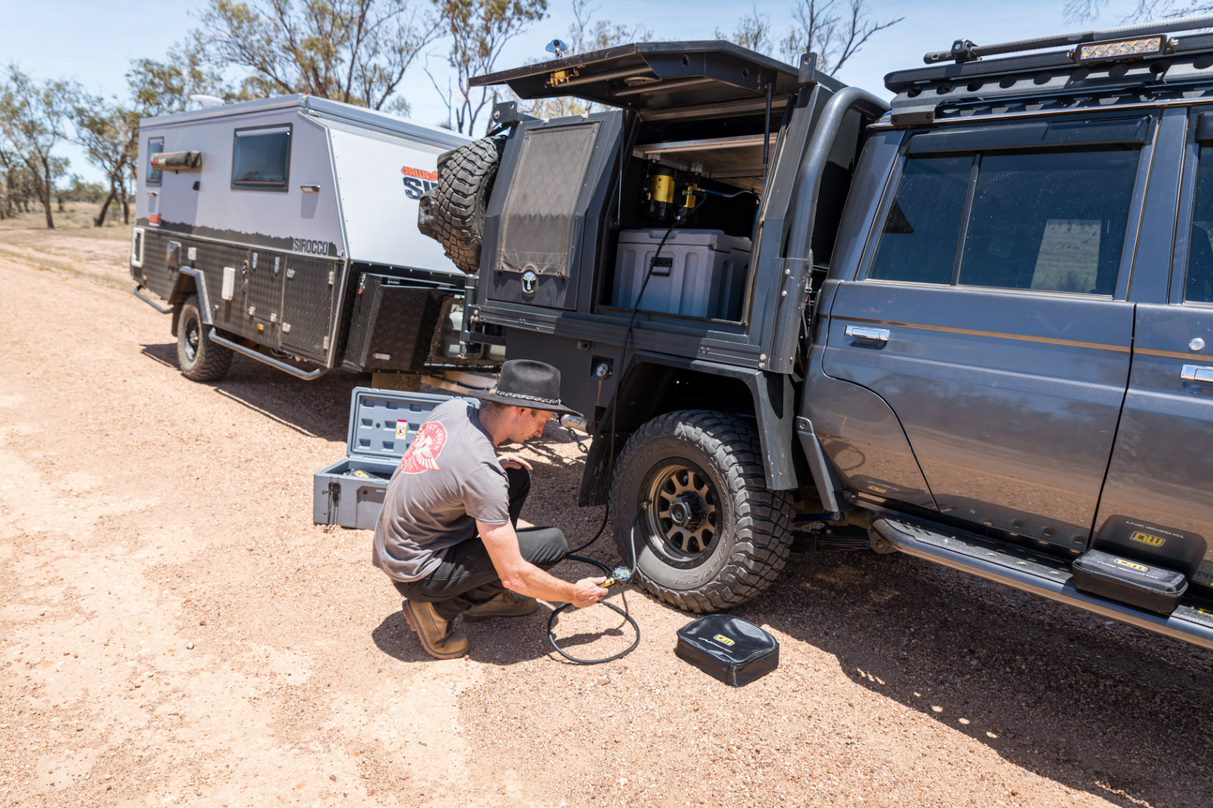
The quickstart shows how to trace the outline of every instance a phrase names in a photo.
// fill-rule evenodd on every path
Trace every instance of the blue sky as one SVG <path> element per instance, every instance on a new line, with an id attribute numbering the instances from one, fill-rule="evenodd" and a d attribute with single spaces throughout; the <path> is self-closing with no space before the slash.
<path id="1" fill-rule="evenodd" d="M 132 58 L 162 58 L 167 48 L 195 24 L 190 11 L 206 5 L 199 0 L 177 3 L 147 0 L 44 0 L 40 2 L 0 0 L 0 60 L 15 62 L 37 78 L 59 77 L 77 80 L 95 94 L 125 94 L 124 75 Z M 872 18 L 906 17 L 902 23 L 873 37 L 865 47 L 837 76 L 844 81 L 883 93 L 882 77 L 889 71 L 919 65 L 925 51 L 946 49 L 954 39 L 964 37 L 980 44 L 1117 24 L 1128 3 L 1115 3 L 1093 24 L 1066 23 L 1061 12 L 1065 0 L 1023 0 L 1014 4 L 947 0 L 911 4 L 889 0 L 869 0 Z M 596 17 L 626 23 L 642 22 L 660 39 L 711 39 L 716 28 L 729 32 L 749 6 L 735 0 L 707 0 L 663 2 L 632 0 L 598 0 Z M 543 45 L 556 36 L 564 37 L 571 19 L 570 1 L 550 0 L 551 18 L 540 22 L 509 45 L 499 64 L 502 69 L 544 56 Z M 412 106 L 412 118 L 431 125 L 446 119 L 446 107 L 419 66 L 406 78 L 404 94 Z M 791 0 L 762 0 L 751 4 L 777 27 L 790 20 Z M 100 177 L 76 148 L 64 148 L 61 153 L 72 161 L 72 170 L 91 180 Z M 428 48 L 430 68 L 437 73 L 444 65 L 445 44 L 439 42 Z"/>

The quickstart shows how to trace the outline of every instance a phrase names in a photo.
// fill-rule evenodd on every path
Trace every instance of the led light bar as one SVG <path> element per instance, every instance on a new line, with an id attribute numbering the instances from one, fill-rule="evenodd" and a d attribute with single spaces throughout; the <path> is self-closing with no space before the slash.
<path id="1" fill-rule="evenodd" d="M 1106 41 L 1082 45 L 1074 50 L 1074 60 L 1079 63 L 1132 58 L 1161 54 L 1171 50 L 1174 43 L 1161 34 L 1131 39 Z"/>

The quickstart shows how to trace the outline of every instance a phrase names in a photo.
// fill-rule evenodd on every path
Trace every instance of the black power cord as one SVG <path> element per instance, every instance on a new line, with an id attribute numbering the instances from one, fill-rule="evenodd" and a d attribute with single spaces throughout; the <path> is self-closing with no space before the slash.
<path id="1" fill-rule="evenodd" d="M 577 554 L 597 541 L 605 530 L 610 518 L 609 500 L 604 510 L 602 523 L 590 539 L 567 553 L 564 559 L 592 565 L 610 577 L 609 586 L 612 582 L 625 583 L 635 575 L 638 562 L 635 539 L 636 524 L 643 514 L 643 508 L 638 511 L 629 531 L 629 542 L 632 558 L 632 567 L 628 570 L 622 566 L 613 571 L 602 562 Z M 632 643 L 621 652 L 602 658 L 579 658 L 560 648 L 555 636 L 554 629 L 560 614 L 570 608 L 572 604 L 561 604 L 550 614 L 548 622 L 548 640 L 553 649 L 563 657 L 577 664 L 599 664 L 616 660 L 628 654 L 639 645 L 640 631 L 638 624 L 627 609 L 626 595 L 622 595 L 623 608 L 603 600 L 598 603 L 614 611 L 634 628 L 636 636 Z M 674 222 L 665 231 L 653 256 L 650 260 L 643 280 L 630 312 L 620 358 L 621 364 L 626 358 L 637 313 L 658 259 L 673 230 L 685 221 L 685 215 L 676 215 Z M 615 455 L 615 439 L 619 402 L 617 397 L 611 412 L 610 440 L 607 459 L 607 480 L 612 478 Z M 751 192 L 741 190 L 736 194 L 725 195 L 718 192 L 707 192 L 725 198 Z M 704 205 L 709 197 L 705 196 L 696 210 Z M 627 577 L 618 574 L 627 571 Z"/>

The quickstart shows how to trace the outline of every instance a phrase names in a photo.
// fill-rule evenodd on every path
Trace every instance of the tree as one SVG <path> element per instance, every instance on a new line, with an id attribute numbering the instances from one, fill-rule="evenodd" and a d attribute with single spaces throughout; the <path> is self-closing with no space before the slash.
<path id="1" fill-rule="evenodd" d="M 242 100 L 240 93 L 228 87 L 219 71 L 207 62 L 201 35 L 194 31 L 182 42 L 171 46 L 163 62 L 145 58 L 132 60 L 126 78 L 135 111 L 141 116 L 148 117 L 184 111 L 189 108 L 190 96 L 199 94 L 219 97 L 227 101 Z"/>
<path id="2" fill-rule="evenodd" d="M 793 28 L 783 41 L 783 55 L 787 61 L 797 65 L 801 52 L 811 51 L 817 54 L 819 70 L 836 74 L 851 57 L 855 55 L 873 35 L 902 21 L 904 16 L 878 23 L 870 20 L 865 7 L 866 0 L 846 0 L 846 7 L 839 8 L 839 0 L 799 0 L 793 8 Z"/>
<path id="3" fill-rule="evenodd" d="M 653 37 L 651 31 L 642 25 L 629 26 L 604 20 L 595 20 L 596 7 L 590 6 L 588 0 L 572 0 L 572 11 L 574 19 L 567 31 L 569 50 L 565 55 L 590 52 L 628 43 L 647 41 Z M 534 99 L 525 108 L 526 113 L 546 119 L 587 114 L 598 110 L 599 105 L 569 96 L 563 95 L 552 98 Z"/>
<path id="4" fill-rule="evenodd" d="M 487 102 L 497 99 L 497 91 L 486 88 L 475 88 L 470 85 L 470 78 L 492 71 L 505 45 L 532 23 L 545 18 L 548 6 L 547 0 L 433 0 L 446 35 L 450 38 L 449 64 L 456 80 L 458 97 L 453 97 L 453 93 L 444 93 L 435 85 L 446 104 L 454 128 L 461 133 L 470 134 L 476 131 L 476 123 Z"/>
<path id="5" fill-rule="evenodd" d="M 808 50 L 817 54 L 819 70 L 836 74 L 866 43 L 873 35 L 902 21 L 904 17 L 874 23 L 867 15 L 866 0 L 798 0 L 792 8 L 792 25 L 782 40 L 776 40 L 769 18 L 754 8 L 740 19 L 732 36 L 727 37 L 717 28 L 716 35 L 733 41 L 755 51 L 780 58 L 798 66 L 801 54 Z"/>
<path id="6" fill-rule="evenodd" d="M 1213 4 L 1170 0 L 1132 0 L 1132 5 L 1126 6 L 1121 20 L 1125 23 L 1172 17 L 1176 18 L 1199 13 L 1209 13 L 1213 8 Z M 1077 22 L 1094 20 L 1108 5 L 1108 0 L 1067 0 L 1063 8 L 1066 19 Z"/>
<path id="7" fill-rule="evenodd" d="M 768 16 L 759 13 L 756 7 L 752 7 L 751 11 L 737 22 L 737 27 L 732 35 L 725 34 L 721 29 L 717 28 L 715 34 L 716 38 L 729 40 L 741 46 L 760 53 L 772 54 L 778 49 L 779 45 L 773 38 L 773 32 Z"/>
<path id="8" fill-rule="evenodd" d="M 241 88 L 246 95 L 258 97 L 287 93 L 303 93 L 382 110 L 391 101 L 393 108 L 404 110 L 408 104 L 394 94 L 416 56 L 437 34 L 438 22 L 431 15 L 418 12 L 408 0 L 254 0 L 213 0 L 200 17 L 199 44 L 209 64 L 220 68 L 235 66 L 250 71 Z"/>
<path id="9" fill-rule="evenodd" d="M 124 223 L 129 223 L 129 170 L 137 160 L 138 146 L 139 117 L 137 113 L 111 101 L 81 93 L 72 111 L 76 142 L 83 146 L 89 158 L 106 176 L 109 190 L 93 223 L 98 227 L 103 226 L 110 204 L 116 200 L 122 205 Z"/>
<path id="10" fill-rule="evenodd" d="M 53 229 L 52 200 L 55 178 L 65 170 L 67 164 L 51 153 L 64 136 L 72 101 L 72 87 L 62 81 L 50 80 L 39 84 L 12 63 L 0 83 L 0 138 L 8 144 L 6 150 L 15 155 L 30 172 L 35 191 L 44 209 L 47 227 Z"/>

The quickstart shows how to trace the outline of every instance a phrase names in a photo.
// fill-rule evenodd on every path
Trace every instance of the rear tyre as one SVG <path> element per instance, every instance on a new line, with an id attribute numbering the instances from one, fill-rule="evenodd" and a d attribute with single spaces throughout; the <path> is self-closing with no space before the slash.
<path id="1" fill-rule="evenodd" d="M 422 197 L 419 209 L 418 226 L 421 232 L 439 241 L 448 257 L 465 273 L 474 274 L 478 271 L 487 204 L 496 176 L 503 141 L 496 138 L 483 138 L 442 154 L 438 160 L 438 185 Z"/>
<path id="2" fill-rule="evenodd" d="M 628 441 L 616 465 L 609 497 L 618 548 L 626 563 L 631 562 L 634 535 L 638 577 L 647 592 L 682 609 L 700 613 L 727 609 L 752 598 L 770 585 L 785 564 L 791 548 L 793 505 L 788 493 L 767 490 L 759 438 L 752 426 L 740 418 L 712 411 L 682 411 L 664 414 L 642 426 Z"/>
<path id="3" fill-rule="evenodd" d="M 178 321 L 177 344 L 177 357 L 179 367 L 184 376 L 194 381 L 203 382 L 220 380 L 227 375 L 233 355 L 231 350 L 210 341 L 206 335 L 206 326 L 202 319 L 196 295 L 191 295 L 182 304 Z"/>

